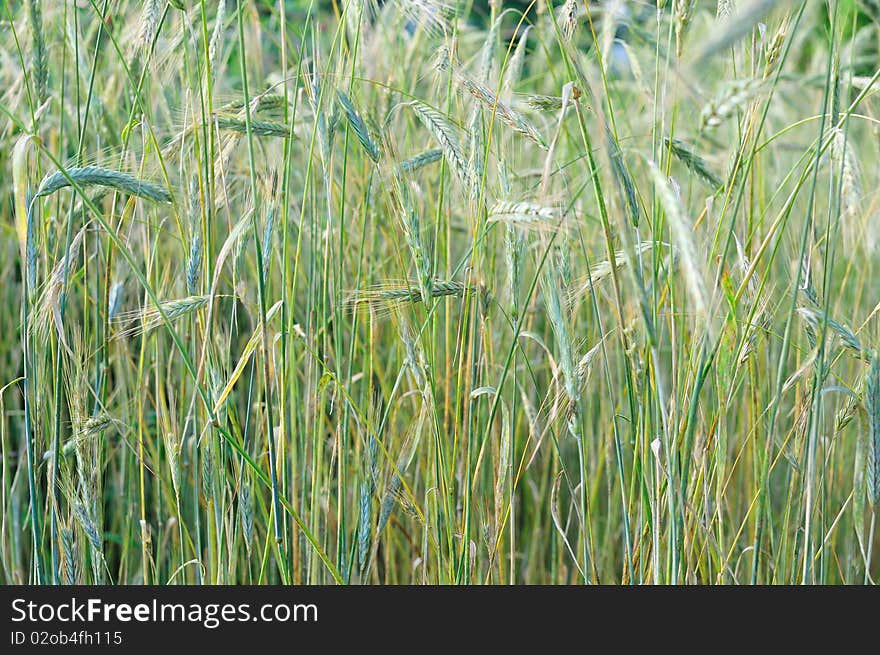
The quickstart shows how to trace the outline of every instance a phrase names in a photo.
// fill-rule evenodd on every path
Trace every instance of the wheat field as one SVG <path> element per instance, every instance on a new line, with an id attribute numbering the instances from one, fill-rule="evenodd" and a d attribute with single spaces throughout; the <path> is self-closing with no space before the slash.
<path id="1" fill-rule="evenodd" d="M 4 0 L 0 23 L 0 427 L 0 582 L 25 584 L 873 584 L 880 573 L 875 515 L 880 496 L 880 226 L 879 2 L 847 0 L 535 0 L 531 2 L 428 0 Z"/>

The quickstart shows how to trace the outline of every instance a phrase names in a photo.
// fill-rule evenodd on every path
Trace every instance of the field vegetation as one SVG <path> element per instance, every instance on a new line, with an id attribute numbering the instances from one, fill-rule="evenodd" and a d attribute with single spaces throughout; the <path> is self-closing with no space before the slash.
<path id="1" fill-rule="evenodd" d="M 880 236 L 879 3 L 848 0 L 443 1 L 439 0 L 3 0 L 0 21 L 0 488 L 0 581 L 5 583 L 298 584 L 695 584 L 872 584 L 880 574 L 876 517 L 880 493 Z"/>

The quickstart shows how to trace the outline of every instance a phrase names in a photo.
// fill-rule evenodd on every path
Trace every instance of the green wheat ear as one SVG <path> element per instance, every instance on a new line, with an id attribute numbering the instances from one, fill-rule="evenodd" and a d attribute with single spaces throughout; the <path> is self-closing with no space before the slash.
<path id="1" fill-rule="evenodd" d="M 370 134 L 366 124 L 351 102 L 346 94 L 340 90 L 337 90 L 337 98 L 350 125 L 362 147 L 372 161 L 378 163 L 380 156 L 380 149 Z"/>
<path id="2" fill-rule="evenodd" d="M 250 125 L 251 133 L 258 136 L 269 136 L 283 138 L 289 137 L 289 128 L 286 124 L 274 121 L 258 120 L 251 120 Z M 242 134 L 247 134 L 247 123 L 245 120 L 223 116 L 217 116 L 215 121 L 219 129 L 223 129 Z"/>
<path id="3" fill-rule="evenodd" d="M 868 445 L 866 479 L 869 502 L 876 508 L 880 499 L 880 355 L 875 351 L 871 351 L 869 365 L 865 378 L 865 407 L 868 419 Z"/>
<path id="4" fill-rule="evenodd" d="M 422 122 L 438 143 L 445 158 L 462 183 L 468 193 L 475 197 L 479 196 L 479 184 L 474 173 L 468 164 L 463 152 L 459 138 L 459 130 L 442 114 L 428 105 L 418 100 L 414 100 L 408 103 Z"/>
<path id="5" fill-rule="evenodd" d="M 167 190 L 155 183 L 142 181 L 125 173 L 95 166 L 82 167 L 56 171 L 43 179 L 37 191 L 34 195 L 34 199 L 47 196 L 63 188 L 74 185 L 82 187 L 93 186 L 109 187 L 128 194 L 159 202 L 171 203 L 172 199 L 171 195 Z"/>
<path id="6" fill-rule="evenodd" d="M 42 0 L 28 0 L 30 24 L 33 39 L 32 70 L 36 84 L 38 101 L 42 104 L 48 96 L 48 60 L 44 32 L 42 8 Z"/>
<path id="7" fill-rule="evenodd" d="M 437 148 L 433 148 L 420 153 L 401 162 L 397 167 L 398 171 L 405 173 L 411 173 L 431 164 L 440 161 L 443 156 L 442 150 Z"/>
<path id="8" fill-rule="evenodd" d="M 680 139 L 667 137 L 663 140 L 666 146 L 674 156 L 701 179 L 711 190 L 716 191 L 723 185 L 723 180 L 713 172 L 705 160 L 694 151 L 692 147 Z"/>

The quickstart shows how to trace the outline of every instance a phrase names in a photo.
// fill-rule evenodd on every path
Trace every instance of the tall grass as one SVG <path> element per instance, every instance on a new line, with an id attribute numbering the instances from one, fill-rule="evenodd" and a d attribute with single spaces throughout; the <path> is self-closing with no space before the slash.
<path id="1" fill-rule="evenodd" d="M 868 7 L 852 1 L 804 2 L 440 2 L 432 0 L 49 2 L 3 2 L 0 79 L 1 301 L 17 311 L 0 312 L 1 580 L 7 583 L 437 583 L 441 584 L 624 583 L 873 583 L 880 572 L 876 530 L 880 461 L 880 286 L 875 282 L 878 146 L 878 25 Z"/>

